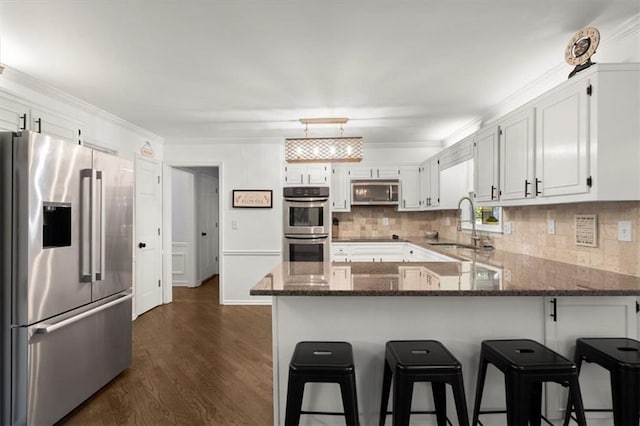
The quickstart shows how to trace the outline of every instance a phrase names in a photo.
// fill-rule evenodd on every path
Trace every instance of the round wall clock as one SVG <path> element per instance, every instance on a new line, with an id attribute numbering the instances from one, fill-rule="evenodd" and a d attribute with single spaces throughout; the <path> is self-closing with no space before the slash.
<path id="1" fill-rule="evenodd" d="M 574 70 L 569 74 L 569 79 L 578 72 L 589 67 L 589 66 L 593 64 L 590 59 L 593 54 L 595 53 L 600 41 L 600 33 L 595 27 L 586 27 L 573 35 L 568 44 L 565 50 L 565 59 L 568 64 L 575 66 Z"/>

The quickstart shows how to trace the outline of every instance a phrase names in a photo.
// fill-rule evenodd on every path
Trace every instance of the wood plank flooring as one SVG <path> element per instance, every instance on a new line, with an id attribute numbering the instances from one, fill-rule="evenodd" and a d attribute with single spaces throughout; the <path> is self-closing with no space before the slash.
<path id="1" fill-rule="evenodd" d="M 76 425 L 273 425 L 271 308 L 267 306 L 222 306 L 218 304 L 218 281 L 216 276 L 197 288 L 173 287 L 174 302 L 154 309 L 135 320 L 133 324 L 133 362 L 131 367 L 62 420 L 59 424 Z"/>

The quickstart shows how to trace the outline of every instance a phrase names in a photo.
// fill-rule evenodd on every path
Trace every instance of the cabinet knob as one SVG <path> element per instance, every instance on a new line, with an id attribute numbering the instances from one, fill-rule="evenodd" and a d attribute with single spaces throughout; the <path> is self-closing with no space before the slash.
<path id="1" fill-rule="evenodd" d="M 142 242 L 141 241 L 138 245 L 139 248 L 141 249 L 146 247 L 146 243 Z"/>

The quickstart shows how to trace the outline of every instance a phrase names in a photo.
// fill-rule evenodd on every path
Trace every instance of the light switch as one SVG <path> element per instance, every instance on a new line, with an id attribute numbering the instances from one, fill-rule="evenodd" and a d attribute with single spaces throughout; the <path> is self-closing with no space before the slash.
<path id="1" fill-rule="evenodd" d="M 231 223 L 231 228 L 234 229 L 238 229 L 239 227 L 239 221 L 237 220 L 232 220 Z"/>
<path id="2" fill-rule="evenodd" d="M 630 221 L 618 221 L 618 241 L 632 241 L 632 222 Z"/>
<path id="3" fill-rule="evenodd" d="M 549 219 L 547 222 L 547 232 L 549 235 L 553 235 L 556 233 L 555 226 L 555 220 L 553 219 Z"/>

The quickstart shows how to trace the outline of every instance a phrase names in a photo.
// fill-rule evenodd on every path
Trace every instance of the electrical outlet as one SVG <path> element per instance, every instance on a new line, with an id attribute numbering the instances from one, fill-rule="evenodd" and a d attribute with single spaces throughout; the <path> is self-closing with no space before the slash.
<path id="1" fill-rule="evenodd" d="M 512 273 L 510 269 L 504 269 L 504 277 L 505 281 L 510 282 L 511 282 L 512 278 Z"/>
<path id="2" fill-rule="evenodd" d="M 618 221 L 618 241 L 628 241 L 628 242 L 632 241 L 632 222 L 630 221 Z"/>
<path id="3" fill-rule="evenodd" d="M 385 226 L 389 225 L 389 218 L 387 217 L 383 217 L 382 222 L 383 225 Z"/>
<path id="4" fill-rule="evenodd" d="M 556 233 L 555 220 L 553 219 L 549 219 L 547 222 L 547 232 L 549 235 L 553 235 Z"/>
<path id="5" fill-rule="evenodd" d="M 513 230 L 513 226 L 512 222 L 505 222 L 503 228 L 503 233 L 506 234 L 512 234 Z"/>
<path id="6" fill-rule="evenodd" d="M 232 220 L 231 223 L 231 228 L 234 229 L 239 229 L 239 221 L 237 220 Z"/>

